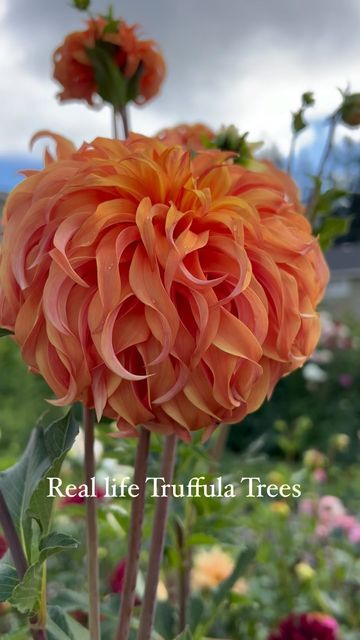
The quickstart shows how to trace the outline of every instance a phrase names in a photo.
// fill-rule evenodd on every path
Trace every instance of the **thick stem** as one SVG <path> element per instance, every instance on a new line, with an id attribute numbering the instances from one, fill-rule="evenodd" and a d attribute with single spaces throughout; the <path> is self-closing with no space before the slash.
<path id="1" fill-rule="evenodd" d="M 212 458 L 213 462 L 211 469 L 211 471 L 215 471 L 221 459 L 226 446 L 230 431 L 230 425 L 226 424 L 221 424 L 218 429 L 219 431 L 211 453 Z"/>
<path id="2" fill-rule="evenodd" d="M 125 140 L 127 137 L 128 139 L 129 132 L 129 128 L 128 113 L 126 107 L 127 106 L 124 106 L 120 108 L 119 112 L 121 116 L 123 125 L 123 130 Z"/>
<path id="3" fill-rule="evenodd" d="M 156 608 L 156 596 L 162 558 L 163 554 L 170 499 L 168 487 L 165 495 L 157 498 L 151 543 L 148 570 L 137 640 L 150 640 Z M 160 474 L 163 479 L 165 484 L 171 484 L 174 472 L 176 452 L 176 446 L 177 438 L 175 434 L 167 436 L 164 449 Z"/>
<path id="4" fill-rule="evenodd" d="M 89 598 L 89 628 L 91 640 L 100 640 L 100 612 L 99 579 L 98 544 L 97 515 L 97 497 L 88 497 L 86 500 L 86 515 L 87 549 L 88 580 Z M 94 412 L 84 406 L 83 411 L 83 423 L 85 435 L 85 480 L 86 486 L 91 487 L 92 478 L 95 477 L 94 436 Z"/>
<path id="5" fill-rule="evenodd" d="M 185 527 L 182 523 L 178 522 L 176 524 L 177 542 L 181 561 L 179 568 L 179 583 L 178 587 L 179 593 L 179 633 L 182 633 L 186 627 L 187 619 L 187 604 L 190 592 L 190 578 L 191 560 L 190 551 L 186 543 L 186 531 Z"/>
<path id="6" fill-rule="evenodd" d="M 112 136 L 114 139 L 118 139 L 119 138 L 118 133 L 117 111 L 115 107 L 113 107 L 112 112 Z"/>
<path id="7" fill-rule="evenodd" d="M 309 200 L 306 211 L 306 217 L 312 222 L 314 221 L 316 213 L 316 208 L 321 190 L 321 182 L 327 162 L 333 147 L 334 135 L 338 120 L 336 113 L 331 119 L 327 138 L 323 153 L 315 179 L 315 185 Z"/>
<path id="8" fill-rule="evenodd" d="M 0 521 L 17 573 L 20 580 L 22 580 L 28 568 L 28 563 L 12 518 L 1 490 L 0 491 Z M 36 628 L 39 623 L 37 616 L 33 616 L 29 620 L 31 636 L 35 640 L 47 640 L 46 630 L 40 627 Z"/>
<path id="9" fill-rule="evenodd" d="M 132 611 L 134 606 L 136 585 L 139 563 L 142 534 L 142 527 L 144 515 L 146 482 L 146 476 L 148 464 L 150 437 L 150 431 L 141 426 L 135 464 L 134 482 L 139 488 L 138 496 L 133 499 L 129 532 L 128 551 L 126 561 L 126 566 L 124 584 L 121 601 L 121 606 L 120 613 L 116 635 L 116 640 L 127 640 L 129 635 Z"/>

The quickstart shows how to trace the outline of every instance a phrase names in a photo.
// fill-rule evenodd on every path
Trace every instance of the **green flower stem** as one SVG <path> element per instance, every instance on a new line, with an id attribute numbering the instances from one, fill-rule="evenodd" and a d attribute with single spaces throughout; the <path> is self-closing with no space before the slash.
<path id="1" fill-rule="evenodd" d="M 213 447 L 211 453 L 212 460 L 211 471 L 216 471 L 221 460 L 223 455 L 230 432 L 230 425 L 226 424 L 219 424 L 217 436 Z"/>
<path id="2" fill-rule="evenodd" d="M 100 631 L 100 607 L 99 574 L 98 547 L 97 510 L 97 501 L 96 497 L 88 497 L 86 500 L 86 521 L 87 543 L 88 586 L 89 592 L 89 627 L 91 640 L 100 640 L 101 636 Z M 85 436 L 85 482 L 87 486 L 91 486 L 91 478 L 95 476 L 94 437 L 94 411 L 83 406 L 83 424 Z"/>
<path id="3" fill-rule="evenodd" d="M 316 215 L 316 208 L 321 191 L 321 183 L 326 165 L 332 150 L 333 146 L 335 130 L 338 122 L 338 114 L 337 112 L 331 117 L 327 140 L 325 146 L 318 170 L 318 171 L 315 177 L 315 185 L 310 197 L 305 214 L 310 222 L 314 222 Z"/>
<path id="4" fill-rule="evenodd" d="M 130 525 L 129 530 L 128 551 L 126 559 L 126 564 L 123 593 L 122 593 L 120 613 L 116 635 L 116 640 L 127 640 L 129 635 L 131 620 L 135 599 L 135 594 L 140 554 L 145 503 L 146 477 L 148 464 L 150 440 L 150 431 L 141 426 L 137 450 L 135 465 L 134 483 L 139 487 L 139 493 L 137 497 L 133 498 Z"/>
<path id="5" fill-rule="evenodd" d="M 117 111 L 115 107 L 113 107 L 112 110 L 112 129 L 113 139 L 118 139 L 119 137 L 118 132 Z"/>
<path id="6" fill-rule="evenodd" d="M 159 578 L 161 561 L 162 561 L 170 500 L 170 495 L 165 495 L 157 498 L 151 543 L 148 570 L 137 640 L 150 640 L 155 615 L 156 603 L 156 595 Z M 175 433 L 166 437 L 165 446 L 162 461 L 160 474 L 166 484 L 171 484 L 173 478 L 175 463 L 177 438 Z"/>
<path id="7" fill-rule="evenodd" d="M 125 140 L 129 135 L 129 122 L 127 109 L 125 105 L 119 109 L 119 113 L 120 113 L 123 125 L 123 130 Z"/>
<path id="8" fill-rule="evenodd" d="M 17 532 L 3 494 L 0 489 L 0 521 L 17 573 L 20 580 L 22 580 L 28 568 L 28 563 Z M 29 618 L 30 629 L 31 635 L 34 640 L 47 640 L 47 635 L 45 630 L 39 626 L 38 616 L 36 615 Z"/>

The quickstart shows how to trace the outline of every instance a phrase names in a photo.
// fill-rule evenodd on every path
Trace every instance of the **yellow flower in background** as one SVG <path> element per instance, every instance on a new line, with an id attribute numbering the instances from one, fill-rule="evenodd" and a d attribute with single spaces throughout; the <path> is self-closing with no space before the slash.
<path id="1" fill-rule="evenodd" d="M 278 514 L 282 516 L 288 516 L 290 513 L 290 508 L 286 502 L 284 501 L 276 501 L 272 503 L 270 508 L 272 512 Z"/>
<path id="2" fill-rule="evenodd" d="M 193 569 L 191 575 L 191 585 L 194 590 L 210 589 L 214 589 L 231 575 L 234 569 L 234 562 L 230 555 L 217 546 L 209 550 L 204 550 L 200 552 L 195 556 Z M 243 594 L 247 592 L 248 586 L 245 579 L 241 578 L 233 586 L 233 591 L 239 594 Z"/>

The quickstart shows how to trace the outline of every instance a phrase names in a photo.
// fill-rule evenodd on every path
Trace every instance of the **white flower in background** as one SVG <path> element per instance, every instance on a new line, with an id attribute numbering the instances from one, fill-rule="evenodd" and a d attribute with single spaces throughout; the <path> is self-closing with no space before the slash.
<path id="1" fill-rule="evenodd" d="M 316 363 L 321 364 L 328 364 L 332 361 L 334 356 L 333 355 L 332 351 L 329 349 L 317 349 L 313 354 L 311 357 L 311 360 Z"/>
<path id="2" fill-rule="evenodd" d="M 326 381 L 328 377 L 327 373 L 320 367 L 315 362 L 310 362 L 303 367 L 302 371 L 304 378 L 307 382 L 314 383 L 322 383 Z"/>
<path id="3" fill-rule="evenodd" d="M 110 478 L 110 481 L 120 484 L 123 479 L 128 478 L 132 479 L 134 471 L 133 467 L 119 464 L 115 459 L 111 458 L 103 458 L 96 473 L 98 481 L 100 485 L 105 482 L 105 479 Z M 129 480 L 129 484 L 132 482 Z"/>
<path id="4" fill-rule="evenodd" d="M 77 436 L 73 446 L 69 452 L 68 456 L 71 459 L 81 463 L 84 459 L 84 448 L 85 440 L 84 433 L 83 429 L 80 429 L 78 436 Z M 94 454 L 96 463 L 99 463 L 103 453 L 103 446 L 100 441 L 95 439 L 94 446 Z"/>

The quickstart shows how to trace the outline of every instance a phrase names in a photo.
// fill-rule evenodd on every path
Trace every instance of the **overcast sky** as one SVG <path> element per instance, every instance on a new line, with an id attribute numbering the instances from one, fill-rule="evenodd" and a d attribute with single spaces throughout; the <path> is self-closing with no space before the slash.
<path id="1" fill-rule="evenodd" d="M 349 82 L 353 90 L 360 91 L 360 1 L 355 0 L 117 0 L 113 4 L 116 12 L 130 22 L 140 22 L 145 34 L 158 40 L 163 50 L 168 66 L 168 75 L 161 94 L 149 105 L 131 110 L 131 123 L 134 130 L 150 134 L 165 126 L 172 126 L 180 122 L 203 121 L 215 127 L 234 122 L 244 131 L 249 130 L 253 139 L 261 138 L 275 143 L 285 153 L 289 143 L 290 111 L 297 109 L 302 91 L 315 90 L 317 105 L 311 116 L 315 119 L 332 110 L 338 102 L 337 86 L 344 88 Z M 96 113 L 78 103 L 59 105 L 55 97 L 57 86 L 51 78 L 51 53 L 69 31 L 81 28 L 82 15 L 70 7 L 70 0 L 0 0 L 0 127 L 0 164 L 4 165 L 5 158 L 15 155 L 14 163 L 26 156 L 31 135 L 39 129 L 51 129 L 67 136 L 79 143 L 96 135 L 110 135 L 110 117 L 107 107 Z M 108 1 L 94 0 L 93 9 L 106 10 Z M 0 177 L 0 190 L 6 181 Z"/>

